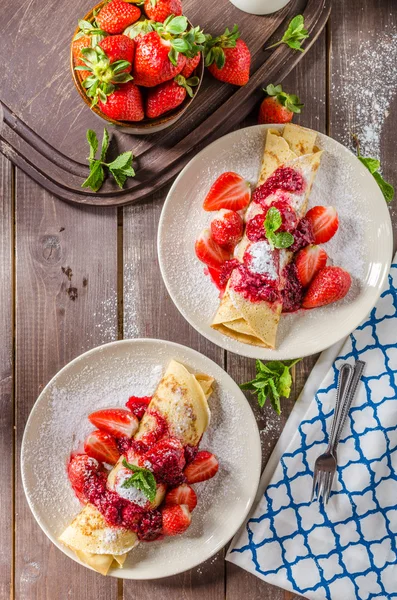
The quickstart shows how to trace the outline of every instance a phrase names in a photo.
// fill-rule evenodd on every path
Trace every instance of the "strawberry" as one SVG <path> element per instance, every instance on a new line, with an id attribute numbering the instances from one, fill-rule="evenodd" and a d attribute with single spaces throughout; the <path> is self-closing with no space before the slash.
<path id="1" fill-rule="evenodd" d="M 170 437 L 159 441 L 152 446 L 144 455 L 142 459 L 142 465 L 152 470 L 157 482 L 164 483 L 174 487 L 184 482 L 184 477 L 182 471 L 186 463 L 183 446 L 177 438 Z"/>
<path id="2" fill-rule="evenodd" d="M 314 308 L 326 305 L 339 300 L 345 296 L 349 290 L 351 285 L 351 277 L 349 273 L 340 267 L 336 266 L 329 266 L 320 270 L 311 283 L 309 288 L 303 300 L 302 306 L 305 308 Z"/>
<path id="3" fill-rule="evenodd" d="M 205 34 L 197 27 L 187 31 L 188 23 L 186 17 L 182 16 L 175 17 L 171 15 L 162 23 L 154 23 L 155 30 L 144 35 L 139 35 L 136 39 L 136 50 L 133 71 L 135 83 L 145 87 L 152 87 L 172 79 L 181 72 L 186 63 L 186 56 L 191 58 L 201 51 L 203 47 L 201 43 L 205 40 Z"/>
<path id="4" fill-rule="evenodd" d="M 191 523 L 191 514 L 187 505 L 177 505 L 175 506 L 165 507 L 162 509 L 163 535 L 172 536 L 184 533 Z"/>
<path id="5" fill-rule="evenodd" d="M 207 451 L 199 451 L 193 461 L 185 468 L 184 473 L 187 483 L 191 484 L 201 482 L 211 478 L 217 473 L 219 466 L 218 460 L 214 455 Z"/>
<path id="6" fill-rule="evenodd" d="M 165 506 L 182 505 L 182 504 L 187 505 L 191 513 L 197 505 L 197 498 L 196 494 L 192 488 L 186 484 L 182 484 L 168 492 L 165 498 Z"/>
<path id="7" fill-rule="evenodd" d="M 213 38 L 208 34 L 205 46 L 205 64 L 213 76 L 222 81 L 236 85 L 241 86 L 245 85 L 249 81 L 251 54 L 247 46 L 241 38 L 236 24 L 231 32 L 227 27 L 223 35 Z"/>
<path id="8" fill-rule="evenodd" d="M 250 201 L 251 194 L 249 182 L 239 175 L 233 172 L 225 172 L 218 177 L 211 187 L 204 201 L 203 206 L 204 210 L 209 211 L 216 211 L 223 208 L 238 211 L 247 207 Z"/>
<path id="9" fill-rule="evenodd" d="M 330 240 L 336 232 L 339 224 L 337 210 L 333 207 L 315 206 L 308 211 L 305 218 L 310 222 L 313 231 L 315 244 L 324 243 Z"/>
<path id="10" fill-rule="evenodd" d="M 223 279 L 222 274 L 222 270 L 209 267 L 207 267 L 208 273 L 212 281 L 216 286 L 221 293 L 225 290 L 226 286 Z"/>
<path id="11" fill-rule="evenodd" d="M 221 209 L 218 214 L 212 219 L 210 227 L 212 239 L 220 246 L 227 249 L 233 248 L 241 239 L 243 235 L 243 223 L 242 219 L 238 213 L 232 210 L 225 209 Z"/>
<path id="12" fill-rule="evenodd" d="M 319 271 L 325 266 L 328 258 L 327 254 L 321 247 L 314 245 L 310 245 L 300 250 L 296 257 L 295 262 L 297 269 L 297 275 L 299 280 L 303 287 L 307 287 L 310 282 L 316 274 Z"/>
<path id="13" fill-rule="evenodd" d="M 178 16 L 182 15 L 182 5 L 181 0 L 144 0 L 144 10 L 149 19 L 158 22 L 163 22 L 167 17 L 171 15 Z"/>
<path id="14" fill-rule="evenodd" d="M 264 91 L 267 93 L 267 97 L 262 101 L 259 112 L 258 123 L 260 124 L 287 123 L 291 121 L 295 113 L 299 114 L 303 106 L 300 102 L 299 98 L 295 95 L 288 94 L 283 91 L 281 85 L 274 86 L 273 84 L 269 84 Z"/>
<path id="15" fill-rule="evenodd" d="M 106 36 L 99 44 L 106 54 L 111 64 L 117 61 L 122 60 L 126 61 L 130 63 L 130 67 L 127 67 L 126 71 L 131 71 L 135 49 L 135 42 L 125 35 Z"/>
<path id="16" fill-rule="evenodd" d="M 146 116 L 150 118 L 155 118 L 179 106 L 185 99 L 187 94 L 191 97 L 194 95 L 191 87 L 199 84 L 199 77 L 194 77 L 187 80 L 181 75 L 177 75 L 173 80 L 167 81 L 154 88 L 148 90 L 146 108 Z"/>
<path id="17" fill-rule="evenodd" d="M 119 408 L 102 409 L 91 414 L 87 417 L 96 428 L 111 434 L 116 437 L 126 437 L 130 438 L 134 435 L 138 428 L 139 424 L 137 417 L 128 410 Z"/>
<path id="18" fill-rule="evenodd" d="M 84 58 L 81 51 L 84 48 L 91 48 L 91 37 L 87 35 L 80 35 L 73 40 L 72 45 L 72 52 L 75 66 L 85 66 Z M 78 70 L 79 76 L 82 81 L 88 77 L 92 73 L 88 70 Z"/>
<path id="19" fill-rule="evenodd" d="M 230 252 L 222 248 L 211 238 L 210 232 L 208 229 L 203 231 L 197 239 L 195 245 L 195 250 L 197 258 L 209 267 L 219 270 L 224 262 L 231 258 Z"/>
<path id="20" fill-rule="evenodd" d="M 147 409 L 152 398 L 151 396 L 143 397 L 139 397 L 131 396 L 127 402 L 126 407 L 140 420 L 143 416 Z"/>
<path id="21" fill-rule="evenodd" d="M 106 103 L 100 100 L 99 101 L 99 107 L 102 112 L 109 117 L 115 120 L 134 121 L 141 121 L 144 117 L 144 113 L 142 96 L 139 87 L 132 82 L 128 82 L 119 87 L 106 98 Z"/>
<path id="22" fill-rule="evenodd" d="M 97 25 L 103 30 L 111 34 L 120 34 L 130 25 L 137 21 L 141 15 L 140 9 L 136 6 L 123 0 L 111 0 L 109 3 L 105 4 L 96 17 Z"/>
<path id="23" fill-rule="evenodd" d="M 97 430 L 88 435 L 85 441 L 84 448 L 86 454 L 100 462 L 105 462 L 112 465 L 116 463 L 120 455 L 114 438 L 110 434 Z"/>
<path id="24" fill-rule="evenodd" d="M 99 463 L 95 459 L 90 457 L 86 454 L 76 454 L 70 458 L 70 460 L 67 469 L 69 480 L 76 495 L 81 502 L 86 503 L 87 499 L 84 492 L 84 487 L 87 481 L 93 474 L 97 473 L 100 469 Z"/>
<path id="25" fill-rule="evenodd" d="M 197 53 L 194 57 L 190 58 L 187 58 L 186 63 L 184 67 L 181 72 L 181 75 L 185 77 L 185 78 L 189 78 L 190 76 L 194 71 L 200 62 L 201 57 L 201 53 Z"/>

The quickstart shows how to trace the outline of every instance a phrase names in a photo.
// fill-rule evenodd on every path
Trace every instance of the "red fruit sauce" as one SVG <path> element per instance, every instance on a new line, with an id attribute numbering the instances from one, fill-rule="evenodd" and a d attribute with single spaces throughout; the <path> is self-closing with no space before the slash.
<path id="1" fill-rule="evenodd" d="M 267 180 L 267 181 L 255 190 L 252 197 L 253 202 L 258 203 L 264 207 L 268 206 L 265 201 L 270 195 L 274 194 L 279 190 L 292 193 L 301 193 L 304 188 L 304 181 L 302 175 L 296 170 L 289 167 L 279 167 Z"/>
<path id="2" fill-rule="evenodd" d="M 296 229 L 293 233 L 294 237 L 294 242 L 289 249 L 293 252 L 297 252 L 301 249 L 309 245 L 314 243 L 314 235 L 311 223 L 305 216 L 300 221 Z"/>
<path id="3" fill-rule="evenodd" d="M 279 299 L 278 286 L 277 280 L 272 280 L 265 274 L 252 273 L 245 265 L 239 264 L 237 268 L 241 276 L 234 282 L 232 284 L 233 289 L 251 302 L 267 301 L 271 303 L 276 301 Z"/>
<path id="4" fill-rule="evenodd" d="M 131 396 L 127 402 L 126 407 L 140 420 L 141 420 L 148 407 L 149 404 L 152 398 L 151 396 L 139 397 Z"/>
<path id="5" fill-rule="evenodd" d="M 285 280 L 285 286 L 282 292 L 283 312 L 292 312 L 301 308 L 304 293 L 303 292 L 303 288 L 298 278 L 296 263 L 290 263 L 283 269 L 282 276 Z"/>

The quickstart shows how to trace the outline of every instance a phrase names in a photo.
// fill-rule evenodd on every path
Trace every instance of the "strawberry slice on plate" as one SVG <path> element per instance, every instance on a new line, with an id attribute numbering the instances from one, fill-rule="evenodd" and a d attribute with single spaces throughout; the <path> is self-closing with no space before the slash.
<path id="1" fill-rule="evenodd" d="M 203 206 L 204 210 L 209 211 L 216 211 L 223 208 L 238 211 L 247 207 L 250 201 L 251 194 L 250 185 L 243 177 L 234 172 L 225 172 L 218 177 L 211 187 L 204 201 Z"/>
<path id="2" fill-rule="evenodd" d="M 325 266 L 328 258 L 327 253 L 320 247 L 316 245 L 311 245 L 302 249 L 297 255 L 295 261 L 298 278 L 303 287 L 307 287 L 308 285 L 315 275 L 318 272 Z"/>
<path id="3" fill-rule="evenodd" d="M 164 535 L 171 536 L 177 535 L 185 532 L 191 523 L 191 514 L 187 505 L 174 505 L 176 506 L 165 507 L 162 509 L 163 531 L 162 529 Z"/>
<path id="4" fill-rule="evenodd" d="M 97 430 L 88 435 L 84 444 L 84 451 L 89 456 L 96 459 L 99 462 L 104 462 L 113 465 L 116 463 L 119 458 L 120 454 L 114 438 L 109 433 Z"/>
<path id="5" fill-rule="evenodd" d="M 211 453 L 207 451 L 199 451 L 194 460 L 185 468 L 184 473 L 187 483 L 191 484 L 201 482 L 210 479 L 217 473 L 219 466 L 217 458 Z"/>
<path id="6" fill-rule="evenodd" d="M 85 454 L 77 454 L 72 456 L 69 462 L 67 469 L 69 480 L 74 491 L 79 500 L 83 503 L 88 502 L 84 492 L 85 485 L 90 477 L 99 472 L 100 468 L 99 463 L 93 458 Z"/>
<path id="7" fill-rule="evenodd" d="M 168 492 L 165 498 L 165 506 L 183 505 L 187 505 L 190 511 L 193 511 L 197 504 L 197 497 L 195 492 L 190 486 L 186 484 L 182 484 Z"/>
<path id="8" fill-rule="evenodd" d="M 233 248 L 241 239 L 243 235 L 243 229 L 244 227 L 242 217 L 236 212 L 229 209 L 221 209 L 217 215 L 212 220 L 210 225 L 212 238 L 220 247 L 228 249 Z"/>
<path id="9" fill-rule="evenodd" d="M 103 409 L 90 414 L 88 418 L 95 427 L 116 437 L 126 437 L 130 438 L 134 435 L 138 428 L 139 424 L 138 418 L 127 409 L 119 408 L 112 408 L 108 409 Z"/>
<path id="10" fill-rule="evenodd" d="M 351 285 L 351 277 L 349 273 L 340 267 L 336 266 L 329 266 L 320 270 L 313 280 L 304 298 L 302 305 L 305 308 L 314 308 L 335 302 L 343 298 L 349 290 Z"/>
<path id="11" fill-rule="evenodd" d="M 308 211 L 305 218 L 310 222 L 313 231 L 315 244 L 324 243 L 330 240 L 337 231 L 339 223 L 337 211 L 334 207 L 315 206 Z"/>
<path id="12" fill-rule="evenodd" d="M 212 238 L 209 230 L 205 229 L 197 239 L 195 245 L 195 251 L 198 259 L 204 263 L 209 267 L 219 270 L 224 263 L 231 258 L 230 251 L 220 247 Z"/>

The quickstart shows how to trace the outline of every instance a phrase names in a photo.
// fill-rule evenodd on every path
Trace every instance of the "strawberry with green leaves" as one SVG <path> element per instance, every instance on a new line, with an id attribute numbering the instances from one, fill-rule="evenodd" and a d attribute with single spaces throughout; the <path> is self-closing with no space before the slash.
<path id="1" fill-rule="evenodd" d="M 154 21 L 141 17 L 140 19 L 128 27 L 124 30 L 123 34 L 133 39 L 141 35 L 145 35 L 147 33 L 154 31 Z"/>
<path id="2" fill-rule="evenodd" d="M 101 111 L 110 118 L 117 121 L 131 121 L 136 122 L 144 119 L 144 112 L 142 95 L 138 86 L 134 82 L 130 81 L 129 82 L 117 87 L 111 94 L 107 95 L 105 101 L 99 100 L 98 105 Z"/>
<path id="3" fill-rule="evenodd" d="M 178 16 L 182 15 L 182 5 L 181 0 L 144 0 L 144 10 L 149 19 L 158 22 L 164 22 L 166 18 L 171 15 Z"/>
<path id="4" fill-rule="evenodd" d="M 281 85 L 274 86 L 273 84 L 269 84 L 264 91 L 267 93 L 267 96 L 262 102 L 260 107 L 258 120 L 259 124 L 286 123 L 292 121 L 294 114 L 299 114 L 303 105 L 299 100 L 298 96 L 284 92 Z"/>
<path id="5" fill-rule="evenodd" d="M 187 95 L 193 98 L 193 91 L 192 86 L 197 86 L 199 83 L 199 77 L 193 77 L 187 80 L 182 75 L 177 75 L 173 80 L 167 81 L 155 87 L 148 90 L 146 106 L 146 116 L 149 118 L 155 118 L 179 106 L 185 99 Z"/>
<path id="6" fill-rule="evenodd" d="M 223 35 L 213 38 L 208 34 L 205 45 L 205 64 L 213 76 L 222 81 L 236 85 L 241 86 L 245 85 L 249 80 L 251 56 L 250 52 L 246 44 L 240 37 L 238 26 L 235 24 L 231 32 L 227 27 Z"/>
<path id="7" fill-rule="evenodd" d="M 96 22 L 101 29 L 110 34 L 121 34 L 130 25 L 139 19 L 141 15 L 140 9 L 135 5 L 123 0 L 112 0 L 104 5 L 96 17 Z"/>
<path id="8" fill-rule="evenodd" d="M 200 62 L 201 57 L 201 53 L 197 53 L 194 57 L 190 58 L 187 58 L 185 65 L 181 73 L 185 78 L 189 78 L 197 67 Z"/>
<path id="9" fill-rule="evenodd" d="M 141 35 L 136 38 L 136 48 L 133 72 L 135 83 L 145 87 L 153 87 L 173 78 L 181 72 L 185 65 L 187 58 L 192 58 L 203 49 L 202 45 L 205 40 L 205 36 L 199 27 L 188 29 L 188 23 L 186 17 L 182 16 L 175 17 L 171 16 L 163 23 L 154 23 L 155 31 L 150 32 L 145 35 Z"/>
<path id="10" fill-rule="evenodd" d="M 78 70 L 79 77 L 83 82 L 91 73 L 91 71 L 87 70 L 82 52 L 83 48 L 91 48 L 91 40 L 90 36 L 86 35 L 82 35 L 75 38 L 72 43 L 72 49 L 73 59 L 75 67 L 81 67 L 83 68 Z"/>

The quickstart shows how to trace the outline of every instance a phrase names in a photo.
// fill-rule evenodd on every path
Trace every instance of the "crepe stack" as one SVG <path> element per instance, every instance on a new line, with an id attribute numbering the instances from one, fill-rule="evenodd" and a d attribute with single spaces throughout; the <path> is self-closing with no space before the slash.
<path id="1" fill-rule="evenodd" d="M 183 445 L 197 445 L 210 422 L 210 412 L 207 401 L 212 391 L 213 378 L 203 374 L 192 375 L 182 364 L 172 360 L 169 365 L 152 398 L 134 439 L 139 439 L 157 425 L 150 413 L 151 408 L 162 415 L 167 421 L 170 436 L 178 438 Z M 101 574 L 106 575 L 112 566 L 122 566 L 128 554 L 139 542 L 135 533 L 124 528 L 108 526 L 100 512 L 92 504 L 87 504 L 59 538 L 61 542 L 73 550 L 80 560 Z M 122 456 L 108 476 L 108 487 L 112 488 L 117 472 L 122 466 Z M 158 486 L 158 492 L 152 505 L 153 509 L 162 502 L 165 491 L 164 486 Z"/>
<path id="2" fill-rule="evenodd" d="M 288 123 L 283 130 L 267 130 L 263 159 L 257 186 L 261 185 L 281 166 L 290 167 L 299 171 L 305 180 L 305 191 L 299 198 L 296 194 L 291 194 L 291 202 L 299 218 L 303 217 L 306 212 L 308 199 L 315 176 L 319 166 L 322 152 L 315 146 L 317 132 Z M 211 326 L 215 329 L 236 340 L 253 345 L 274 349 L 276 345 L 276 336 L 282 308 L 281 300 L 272 303 L 265 301 L 251 302 L 242 295 L 234 290 L 232 284 L 235 270 L 232 274 Z M 283 269 L 292 259 L 292 253 L 287 250 L 280 250 L 278 280 L 278 290 L 282 290 L 284 283 L 280 275 Z M 245 234 L 235 251 L 235 256 L 241 261 L 249 242 Z M 246 218 L 250 219 L 262 210 L 259 205 L 252 202 L 247 209 Z M 270 195 L 267 201 L 271 203 L 273 199 Z"/>

